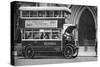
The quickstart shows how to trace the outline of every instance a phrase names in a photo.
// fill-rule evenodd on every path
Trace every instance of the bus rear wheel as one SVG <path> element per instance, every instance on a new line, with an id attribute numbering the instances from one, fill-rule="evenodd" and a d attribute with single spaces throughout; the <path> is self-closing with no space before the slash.
<path id="1" fill-rule="evenodd" d="M 32 47 L 33 46 L 27 46 L 25 49 L 25 54 L 24 52 L 25 56 L 24 54 L 25 58 L 27 58 L 32 59 L 34 55 L 34 51 Z"/>
<path id="2" fill-rule="evenodd" d="M 70 59 L 73 58 L 73 48 L 70 46 L 66 46 L 64 50 L 64 55 L 66 59 Z"/>

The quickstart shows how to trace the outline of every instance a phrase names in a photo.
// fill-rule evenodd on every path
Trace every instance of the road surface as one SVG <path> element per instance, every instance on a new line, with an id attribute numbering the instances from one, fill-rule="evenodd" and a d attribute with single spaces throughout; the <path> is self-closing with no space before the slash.
<path id="1" fill-rule="evenodd" d="M 66 59 L 62 56 L 35 56 L 34 59 L 26 59 L 22 57 L 15 57 L 15 65 L 17 66 L 30 65 L 34 65 L 47 64 L 51 64 L 62 63 L 66 63 L 79 62 L 84 62 L 93 61 L 97 61 L 97 57 L 92 57 L 86 56 L 88 57 L 84 56 L 86 57 L 79 56 L 81 57 L 77 57 L 73 59 Z M 48 58 L 49 58 L 49 59 L 48 60 Z"/>

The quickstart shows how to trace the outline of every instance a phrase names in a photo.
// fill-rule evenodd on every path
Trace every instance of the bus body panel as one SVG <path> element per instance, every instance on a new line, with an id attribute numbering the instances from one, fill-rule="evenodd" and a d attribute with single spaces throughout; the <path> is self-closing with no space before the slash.
<path id="1" fill-rule="evenodd" d="M 61 50 L 61 41 L 23 41 L 22 43 L 24 48 L 25 47 L 26 47 L 30 45 L 32 46 L 34 51 L 39 52 L 60 52 Z"/>

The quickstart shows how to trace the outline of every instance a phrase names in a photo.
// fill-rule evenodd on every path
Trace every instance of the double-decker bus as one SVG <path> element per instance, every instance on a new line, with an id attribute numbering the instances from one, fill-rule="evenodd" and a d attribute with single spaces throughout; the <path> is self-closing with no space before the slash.
<path id="1" fill-rule="evenodd" d="M 58 53 L 60 52 L 64 54 L 64 56 L 68 58 L 68 57 L 72 57 L 72 56 L 75 52 L 74 48 L 73 47 L 69 47 L 69 46 L 65 48 L 65 45 L 67 45 L 62 42 L 64 42 L 63 37 L 63 29 L 64 31 L 63 27 L 65 23 L 65 18 L 69 15 L 71 14 L 71 10 L 69 8 L 65 7 L 40 7 L 26 6 L 22 6 L 19 8 L 20 14 L 20 20 L 19 24 L 20 22 L 21 35 L 23 55 L 26 58 L 32 58 L 34 57 L 36 53 L 41 53 L 41 52 L 45 53 L 54 52 L 58 52 Z"/>

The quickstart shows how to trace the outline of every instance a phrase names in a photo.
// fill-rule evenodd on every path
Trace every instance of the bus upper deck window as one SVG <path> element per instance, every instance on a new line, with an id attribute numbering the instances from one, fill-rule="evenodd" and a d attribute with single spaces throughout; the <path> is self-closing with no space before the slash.
<path id="1" fill-rule="evenodd" d="M 47 17 L 54 17 L 54 11 L 47 11 Z"/>
<path id="2" fill-rule="evenodd" d="M 44 11 L 38 11 L 38 16 L 41 17 L 45 17 L 46 16 L 46 12 Z"/>
<path id="3" fill-rule="evenodd" d="M 29 11 L 22 11 L 22 17 L 29 17 L 30 13 L 29 15 Z"/>
<path id="4" fill-rule="evenodd" d="M 30 17 L 37 17 L 38 14 L 37 11 L 30 11 Z"/>
<path id="5" fill-rule="evenodd" d="M 61 17 L 61 11 L 55 11 L 54 16 L 57 17 Z"/>

